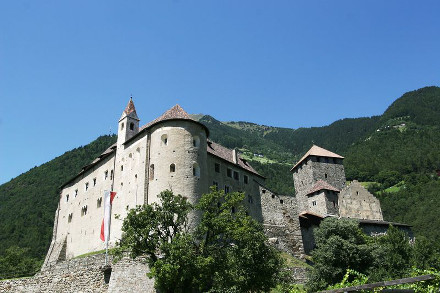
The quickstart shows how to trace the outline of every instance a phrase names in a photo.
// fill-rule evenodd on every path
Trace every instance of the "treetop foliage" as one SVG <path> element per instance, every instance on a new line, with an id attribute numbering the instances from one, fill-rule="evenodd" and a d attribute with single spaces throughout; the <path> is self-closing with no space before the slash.
<path id="1" fill-rule="evenodd" d="M 260 224 L 246 214 L 243 204 L 244 195 L 240 193 L 224 193 L 213 189 L 210 193 L 203 195 L 194 209 L 179 195 L 175 196 L 169 191 L 162 192 L 159 196 L 161 203 L 139 207 L 130 211 L 123 224 L 123 237 L 116 252 L 119 257 L 124 251 L 128 251 L 133 258 L 145 254 L 151 270 L 149 276 L 155 278 L 155 287 L 164 292 L 266 292 L 277 284 L 283 262 L 278 252 L 268 245 L 266 237 Z M 186 229 L 189 213 L 200 214 L 200 222 L 190 230 Z"/>

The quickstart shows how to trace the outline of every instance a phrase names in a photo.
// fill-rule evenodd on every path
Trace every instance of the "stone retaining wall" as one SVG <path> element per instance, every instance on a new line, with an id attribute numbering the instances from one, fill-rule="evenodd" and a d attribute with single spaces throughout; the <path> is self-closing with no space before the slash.
<path id="1" fill-rule="evenodd" d="M 53 265 L 38 273 L 34 277 L 17 279 L 0 281 L 0 292 L 87 292 L 156 292 L 154 289 L 154 281 L 149 279 L 146 275 L 147 267 L 140 259 L 135 261 L 125 258 L 115 264 L 111 264 L 111 275 L 104 265 L 105 255 L 101 254 L 82 258 L 66 261 Z"/>

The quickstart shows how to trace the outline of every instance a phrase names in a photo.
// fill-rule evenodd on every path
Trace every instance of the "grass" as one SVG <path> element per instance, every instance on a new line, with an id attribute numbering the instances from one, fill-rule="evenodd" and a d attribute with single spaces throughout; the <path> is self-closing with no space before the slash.
<path id="1" fill-rule="evenodd" d="M 307 268 L 311 268 L 312 267 L 305 262 L 285 252 L 281 252 L 281 257 L 285 260 L 286 264 L 286 266 L 290 268 L 297 267 Z"/>
<path id="2" fill-rule="evenodd" d="M 79 255 L 73 258 L 74 259 L 78 259 L 87 257 L 92 255 L 103 254 L 105 253 L 105 249 L 103 250 L 102 250 L 91 252 L 85 254 Z M 111 250 L 112 249 L 109 249 L 109 255 Z"/>

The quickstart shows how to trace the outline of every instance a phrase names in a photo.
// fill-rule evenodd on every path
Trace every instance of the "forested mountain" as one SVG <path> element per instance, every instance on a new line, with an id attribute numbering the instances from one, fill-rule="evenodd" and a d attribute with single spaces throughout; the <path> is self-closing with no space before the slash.
<path id="1" fill-rule="evenodd" d="M 33 168 L 25 173 L 0 186 L 0 257 L 7 248 L 14 245 L 29 248 L 30 256 L 34 257 L 43 258 L 47 252 L 51 239 L 55 212 L 59 199 L 59 187 L 73 176 L 79 173 L 82 167 L 89 163 L 117 140 L 114 134 L 113 136 L 102 136 L 85 146 L 74 149 L 38 167 Z"/>
<path id="2" fill-rule="evenodd" d="M 314 144 L 318 145 L 344 156 L 347 178 L 373 182 L 369 187 L 380 198 L 385 219 L 414 225 L 415 235 L 424 235 L 435 241 L 440 241 L 440 219 L 437 201 L 440 194 L 440 181 L 435 171 L 440 169 L 440 87 L 428 87 L 407 93 L 393 103 L 382 115 L 369 118 L 343 119 L 323 127 L 291 129 L 260 125 L 247 122 L 221 122 L 208 115 L 197 115 L 197 119 L 210 129 L 210 139 L 231 148 L 238 148 L 259 173 L 267 177 L 266 185 L 278 193 L 294 195 L 293 181 L 289 170 L 298 159 Z M 14 245 L 30 249 L 29 256 L 43 259 L 51 239 L 54 215 L 59 197 L 58 188 L 117 140 L 115 136 L 102 136 L 88 145 L 73 150 L 25 173 L 0 186 L 0 256 L 5 253 L 6 249 Z"/>

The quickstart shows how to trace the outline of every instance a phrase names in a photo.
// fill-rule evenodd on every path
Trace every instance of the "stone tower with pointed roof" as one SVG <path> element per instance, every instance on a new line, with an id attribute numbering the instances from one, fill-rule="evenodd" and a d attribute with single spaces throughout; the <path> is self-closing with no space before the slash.
<path id="1" fill-rule="evenodd" d="M 134 104 L 131 97 L 119 120 L 118 125 L 118 145 L 120 145 L 135 135 L 139 132 L 139 123 L 140 119 L 138 118 Z"/>
<path id="2" fill-rule="evenodd" d="M 344 157 L 324 149 L 314 144 L 309 151 L 305 154 L 291 170 L 293 177 L 297 200 L 298 200 L 298 209 L 299 213 L 305 213 L 309 212 L 323 216 L 330 215 L 339 215 L 338 200 L 338 194 L 345 186 L 346 181 L 344 167 L 342 163 Z"/>

